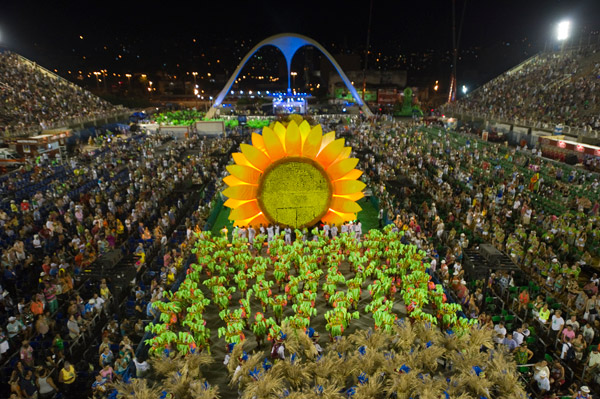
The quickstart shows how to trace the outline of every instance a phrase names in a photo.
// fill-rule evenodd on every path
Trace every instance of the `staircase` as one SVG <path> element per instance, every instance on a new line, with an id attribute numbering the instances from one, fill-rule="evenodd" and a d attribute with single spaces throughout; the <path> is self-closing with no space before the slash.
<path id="1" fill-rule="evenodd" d="M 463 251 L 463 266 L 470 280 L 474 280 L 487 279 L 492 272 L 502 271 L 515 272 L 515 284 L 520 284 L 521 270 L 505 252 L 498 251 L 491 257 L 487 256 L 481 249 L 470 248 Z"/>

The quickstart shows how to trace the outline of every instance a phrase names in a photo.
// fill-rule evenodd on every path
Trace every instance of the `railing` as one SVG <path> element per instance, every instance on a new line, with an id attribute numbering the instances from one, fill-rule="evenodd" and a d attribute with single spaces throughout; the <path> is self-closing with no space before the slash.
<path id="1" fill-rule="evenodd" d="M 540 129 L 549 130 L 549 134 L 553 134 L 555 126 L 554 126 L 549 123 L 531 119 L 523 119 L 519 118 L 507 119 L 501 116 L 496 116 L 493 114 L 480 113 L 469 111 L 457 110 L 459 111 L 445 111 L 447 115 L 454 117 L 461 118 L 467 117 L 472 118 L 482 119 L 486 121 L 511 125 L 515 125 L 535 129 Z M 586 137 L 599 138 L 600 130 L 595 130 L 593 129 L 587 130 L 577 127 L 567 125 L 563 125 L 563 134 L 574 136 L 581 136 Z"/>
<path id="2" fill-rule="evenodd" d="M 63 127 L 70 127 L 76 125 L 94 122 L 100 119 L 105 119 L 115 117 L 129 113 L 127 109 L 119 105 L 115 111 L 100 113 L 85 117 L 74 117 L 54 122 L 47 124 L 43 127 L 31 126 L 16 130 L 10 130 L 6 129 L 2 134 L 2 138 L 28 137 L 34 134 L 39 133 L 43 130 L 52 129 Z"/>
<path id="3" fill-rule="evenodd" d="M 11 53 L 18 57 L 20 61 L 31 66 L 32 67 L 38 70 L 43 74 L 52 78 L 61 80 L 66 83 L 67 83 L 71 85 L 75 84 L 73 83 L 53 72 L 47 69 L 33 61 L 21 55 L 16 53 Z"/>

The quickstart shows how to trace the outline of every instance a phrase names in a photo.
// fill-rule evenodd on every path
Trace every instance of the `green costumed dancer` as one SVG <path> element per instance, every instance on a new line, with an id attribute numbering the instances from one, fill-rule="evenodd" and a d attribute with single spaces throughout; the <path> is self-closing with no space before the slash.
<path id="1" fill-rule="evenodd" d="M 266 312 L 266 307 L 272 294 L 270 287 L 274 284 L 273 281 L 260 280 L 252 286 L 255 294 L 255 297 L 261 301 L 262 309 L 263 307 L 263 312 Z"/>
<path id="2" fill-rule="evenodd" d="M 278 324 L 281 323 L 282 319 L 283 311 L 285 307 L 287 304 L 287 298 L 284 294 L 279 294 L 269 299 L 271 307 L 273 310 L 275 320 Z"/>
<path id="3" fill-rule="evenodd" d="M 266 319 L 261 312 L 257 312 L 254 317 L 254 322 L 251 327 L 254 334 L 256 338 L 258 348 L 261 349 L 269 326 L 269 319 Z"/>

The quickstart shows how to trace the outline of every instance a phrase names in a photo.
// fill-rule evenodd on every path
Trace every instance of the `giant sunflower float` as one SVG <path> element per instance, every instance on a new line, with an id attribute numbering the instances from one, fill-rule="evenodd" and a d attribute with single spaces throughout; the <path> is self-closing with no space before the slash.
<path id="1" fill-rule="evenodd" d="M 278 121 L 272 128 L 264 127 L 261 135 L 256 133 L 252 133 L 252 145 L 241 144 L 241 153 L 233 153 L 234 164 L 227 167 L 230 175 L 223 179 L 229 187 L 223 193 L 228 199 L 224 205 L 232 209 L 229 218 L 237 226 L 278 224 L 295 228 L 313 225 L 321 220 L 330 224 L 339 224 L 356 219 L 356 214 L 363 209 L 355 202 L 363 197 L 364 183 L 358 180 L 362 172 L 354 168 L 358 162 L 358 158 L 350 158 L 351 148 L 344 146 L 345 142 L 343 138 L 335 139 L 335 131 L 323 134 L 321 124 L 311 127 L 307 121 L 303 121 L 299 124 L 293 120 L 286 127 Z"/>

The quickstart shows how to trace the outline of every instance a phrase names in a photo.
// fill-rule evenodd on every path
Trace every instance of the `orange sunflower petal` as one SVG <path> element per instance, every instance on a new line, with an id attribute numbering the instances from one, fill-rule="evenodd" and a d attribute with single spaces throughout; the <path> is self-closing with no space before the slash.
<path id="1" fill-rule="evenodd" d="M 301 136 L 300 130 L 296 122 L 292 121 L 288 124 L 285 140 L 285 148 L 288 156 L 300 156 L 302 147 Z"/>
<path id="2" fill-rule="evenodd" d="M 271 162 L 267 155 L 263 152 L 253 146 L 243 143 L 240 146 L 242 152 L 255 168 L 260 170 L 262 173 L 268 167 Z"/>
<path id="3" fill-rule="evenodd" d="M 336 197 L 334 196 L 331 201 L 329 208 L 338 212 L 349 213 L 358 213 L 363 209 L 357 203 L 351 200 L 341 197 Z"/>
<path id="4" fill-rule="evenodd" d="M 277 134 L 271 129 L 267 127 L 263 127 L 263 138 L 266 149 L 271 160 L 275 161 L 282 158 L 286 155 L 285 149 L 283 144 L 280 140 Z"/>
<path id="5" fill-rule="evenodd" d="M 325 223 L 328 223 L 332 225 L 340 225 L 344 223 L 345 221 L 341 216 L 330 210 L 329 210 L 321 220 Z"/>
<path id="6" fill-rule="evenodd" d="M 229 220 L 240 220 L 247 219 L 254 216 L 259 214 L 261 211 L 256 200 L 254 200 L 245 203 L 242 205 L 236 208 L 231 211 L 229 216 Z"/>
<path id="7" fill-rule="evenodd" d="M 342 219 L 342 220 L 347 221 L 355 220 L 356 219 L 356 215 L 355 213 L 351 213 L 339 212 L 331 208 L 329 208 L 329 212 L 331 212 Z"/>
<path id="8" fill-rule="evenodd" d="M 303 145 L 311 131 L 311 129 L 309 123 L 305 120 L 304 120 L 300 123 L 299 128 L 301 133 L 302 143 Z"/>
<path id="9" fill-rule="evenodd" d="M 224 206 L 234 209 L 248 202 L 252 201 L 254 200 L 239 200 L 230 198 L 225 201 Z"/>
<path id="10" fill-rule="evenodd" d="M 267 154 L 267 150 L 266 150 L 264 141 L 262 136 L 258 134 L 253 132 L 252 135 L 252 145 L 263 152 L 263 153 Z"/>
<path id="11" fill-rule="evenodd" d="M 223 178 L 223 181 L 230 187 L 248 184 L 248 183 L 245 182 L 232 175 L 230 175 Z"/>
<path id="12" fill-rule="evenodd" d="M 226 168 L 229 173 L 233 176 L 244 182 L 251 184 L 257 184 L 258 180 L 262 173 L 253 168 L 248 166 L 242 165 L 228 165 Z"/>
<path id="13" fill-rule="evenodd" d="M 229 187 L 223 191 L 223 195 L 228 198 L 231 198 L 239 200 L 250 200 L 256 198 L 257 190 L 258 192 L 258 187 L 254 185 L 238 185 L 240 186 Z"/>
<path id="14" fill-rule="evenodd" d="M 322 149 L 320 153 L 317 156 L 316 160 L 326 169 L 336 160 L 342 151 L 344 147 L 345 139 L 341 138 L 332 142 Z"/>
<path id="15" fill-rule="evenodd" d="M 338 197 L 343 198 L 354 201 L 357 201 L 363 198 L 364 197 L 364 193 L 362 191 L 354 193 L 341 195 L 336 194 L 332 197 Z"/>
<path id="16" fill-rule="evenodd" d="M 259 224 L 267 225 L 270 223 L 262 213 L 259 214 L 251 217 L 247 219 L 239 220 L 234 221 L 234 226 L 246 226 L 250 225 L 255 226 L 255 227 L 261 225 Z"/>
<path id="17" fill-rule="evenodd" d="M 340 195 L 352 194 L 358 192 L 362 191 L 366 185 L 362 181 L 354 180 L 341 180 L 333 182 L 333 194 Z"/>
<path id="18" fill-rule="evenodd" d="M 303 144 L 302 155 L 308 158 L 314 159 L 318 153 L 321 147 L 322 137 L 323 139 L 321 125 L 317 125 L 311 130 Z"/>
<path id="19" fill-rule="evenodd" d="M 350 172 L 357 165 L 359 160 L 356 158 L 347 158 L 335 163 L 334 163 L 327 169 L 327 173 L 331 181 L 336 180 L 344 176 Z"/>
<path id="20" fill-rule="evenodd" d="M 354 169 L 352 170 L 343 176 L 337 179 L 338 180 L 356 180 L 360 178 L 361 175 L 362 177 L 363 172 L 357 169 Z"/>

